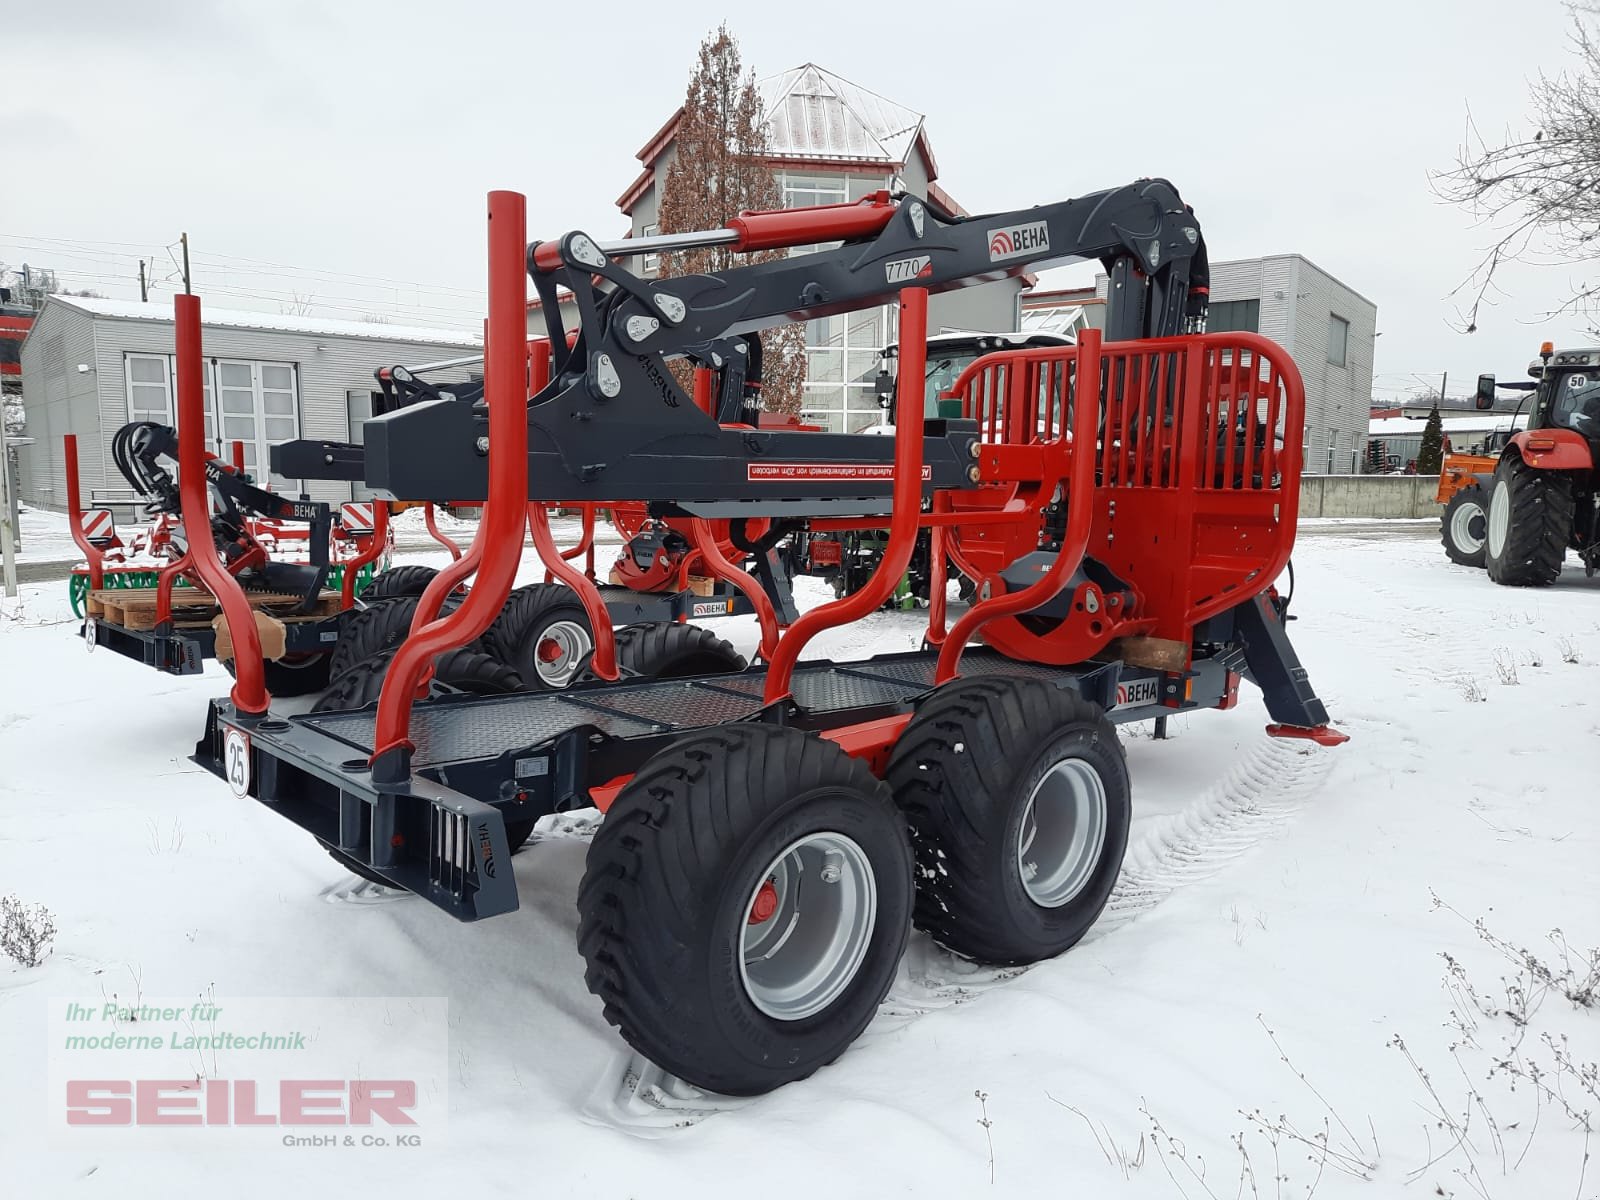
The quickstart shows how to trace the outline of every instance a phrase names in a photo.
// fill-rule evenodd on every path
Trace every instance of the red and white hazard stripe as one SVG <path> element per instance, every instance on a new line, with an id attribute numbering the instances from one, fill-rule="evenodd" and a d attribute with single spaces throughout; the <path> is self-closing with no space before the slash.
<path id="1" fill-rule="evenodd" d="M 341 523 L 346 531 L 353 536 L 361 536 L 371 534 L 374 529 L 374 510 L 372 502 L 348 502 L 341 505 Z"/>
<path id="2" fill-rule="evenodd" d="M 116 539 L 116 534 L 113 515 L 109 509 L 93 509 L 85 511 L 82 515 L 82 524 L 85 535 L 92 543 L 108 543 Z"/>

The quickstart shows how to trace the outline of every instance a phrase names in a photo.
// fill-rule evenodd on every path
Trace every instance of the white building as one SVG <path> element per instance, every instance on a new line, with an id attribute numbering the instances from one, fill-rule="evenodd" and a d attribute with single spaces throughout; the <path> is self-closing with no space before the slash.
<path id="1" fill-rule="evenodd" d="M 1511 433 L 1527 428 L 1527 414 L 1483 412 L 1463 415 L 1441 415 L 1441 431 L 1450 451 L 1466 453 L 1496 453 Z M 1417 416 L 1375 417 L 1369 420 L 1369 440 L 1377 445 L 1376 451 L 1385 463 L 1395 469 L 1403 469 L 1418 457 L 1426 424 L 1426 414 Z"/>
<path id="2" fill-rule="evenodd" d="M 1286 347 L 1305 381 L 1306 423 L 1303 433 L 1306 473 L 1346 474 L 1359 472 L 1367 441 L 1376 328 L 1376 305 L 1300 254 L 1213 263 L 1207 330 L 1213 332 L 1256 331 Z"/>
<path id="3" fill-rule="evenodd" d="M 851 202 L 880 189 L 899 188 L 926 195 L 955 212 L 964 211 L 938 183 L 938 169 L 921 115 L 809 62 L 757 82 L 767 117 L 771 165 L 781 186 L 784 208 Z M 803 405 L 808 417 L 835 431 L 853 431 L 881 420 L 873 386 L 880 365 L 879 350 L 897 340 L 895 307 L 882 307 L 807 321 L 808 371 Z M 1018 296 L 1028 278 L 999 281 L 933 296 L 929 305 L 929 328 L 1004 333 L 1019 328 Z M 683 110 L 679 108 L 637 154 L 644 168 L 616 203 L 629 218 L 634 237 L 657 233 L 658 181 L 663 181 L 675 154 L 674 137 Z M 530 332 L 543 333 L 543 321 L 530 312 Z M 1051 197 L 1016 197 L 1017 207 Z M 648 275 L 655 267 L 648 258 L 642 265 Z"/>
<path id="4" fill-rule="evenodd" d="M 464 349 L 481 347 L 481 340 L 465 333 L 202 307 L 208 449 L 227 458 L 231 441 L 242 440 L 247 471 L 266 465 L 268 446 L 297 437 L 360 441 L 360 423 L 372 415 L 376 368 L 461 356 Z M 109 456 L 110 437 L 125 423 L 135 420 L 175 423 L 174 325 L 172 305 L 51 295 L 22 345 L 21 364 L 27 435 L 35 440 L 20 455 L 20 498 L 27 504 L 60 510 L 66 506 L 63 434 L 78 435 L 80 490 L 84 503 L 125 504 L 133 499 Z M 308 490 L 312 498 L 334 501 L 351 498 L 348 484 L 312 481 Z M 274 488 L 300 493 L 302 482 L 272 479 Z M 428 378 L 455 382 L 466 375 L 445 371 Z"/>

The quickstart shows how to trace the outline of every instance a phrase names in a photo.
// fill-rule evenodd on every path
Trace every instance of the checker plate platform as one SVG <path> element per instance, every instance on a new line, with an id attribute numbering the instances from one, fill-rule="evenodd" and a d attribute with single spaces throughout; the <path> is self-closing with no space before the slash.
<path id="1" fill-rule="evenodd" d="M 692 679 L 582 685 L 565 691 L 438 700 L 416 704 L 412 715 L 413 769 L 493 757 L 511 748 L 533 746 L 585 725 L 621 738 L 698 729 L 751 717 L 761 709 L 766 670 L 754 668 L 743 673 Z M 812 716 L 903 703 L 931 688 L 937 656 L 925 653 L 842 664 L 815 662 L 800 664 L 794 673 L 790 690 L 797 705 Z M 294 720 L 368 755 L 374 749 L 375 709 L 307 715 Z M 1071 669 L 1016 661 L 975 647 L 962 655 L 962 677 L 997 676 L 1033 678 L 1062 682 L 1076 673 Z"/>

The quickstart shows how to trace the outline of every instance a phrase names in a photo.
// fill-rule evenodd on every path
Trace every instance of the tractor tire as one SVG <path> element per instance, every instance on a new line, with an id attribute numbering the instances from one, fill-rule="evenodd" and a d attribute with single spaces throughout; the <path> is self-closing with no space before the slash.
<path id="1" fill-rule="evenodd" d="M 436 568 L 423 565 L 405 565 L 389 568 L 377 574 L 360 594 L 362 600 L 370 603 L 378 600 L 406 596 L 420 597 L 428 585 L 438 573 Z"/>
<path id="2" fill-rule="evenodd" d="M 1449 500 L 1441 517 L 1441 539 L 1447 557 L 1456 564 L 1482 569 L 1485 562 L 1489 497 L 1484 488 L 1476 485 L 1458 490 Z"/>
<path id="3" fill-rule="evenodd" d="M 645 622 L 619 628 L 615 633 L 617 665 L 624 673 L 649 678 L 674 678 L 743 671 L 748 663 L 729 642 L 704 627 L 670 622 Z"/>
<path id="4" fill-rule="evenodd" d="M 585 666 L 593 648 L 592 628 L 586 611 L 573 589 L 554 583 L 536 583 L 513 590 L 506 603 L 482 638 L 484 650 L 515 670 L 529 691 L 561 690 L 568 686 Z"/>
<path id="5" fill-rule="evenodd" d="M 1057 955 L 1077 943 L 1097 920 L 1116 882 L 1126 845 L 1131 814 L 1129 777 L 1119 737 L 1099 705 L 1040 681 L 990 678 L 956 682 L 937 689 L 898 739 L 885 776 L 908 822 L 917 864 L 916 925 L 950 950 L 980 963 L 1024 965 Z"/>
<path id="6" fill-rule="evenodd" d="M 1572 533 L 1575 505 L 1572 481 L 1566 474 L 1536 469 L 1514 454 L 1503 456 L 1496 470 L 1488 510 L 1485 565 L 1493 582 L 1510 586 L 1547 586 L 1559 576 Z"/>
<path id="7" fill-rule="evenodd" d="M 808 1076 L 843 1053 L 870 1022 L 893 980 L 909 934 L 913 893 L 912 859 L 904 824 L 885 786 L 861 763 L 825 739 L 770 725 L 726 725 L 690 735 L 652 757 L 618 795 L 590 846 L 579 896 L 579 948 L 586 961 L 585 981 L 629 1046 L 696 1087 L 731 1095 L 757 1095 Z"/>

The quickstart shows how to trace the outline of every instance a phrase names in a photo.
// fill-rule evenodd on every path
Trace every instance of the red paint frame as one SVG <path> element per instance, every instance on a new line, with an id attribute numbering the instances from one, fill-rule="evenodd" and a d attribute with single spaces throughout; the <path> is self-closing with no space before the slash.
<path id="1" fill-rule="evenodd" d="M 526 251 L 526 200 L 519 192 L 493 191 L 488 196 L 488 314 L 485 351 L 485 397 L 489 414 L 488 492 L 471 552 L 435 577 L 424 594 L 418 613 L 430 602 L 435 612 L 444 596 L 469 569 L 462 564 L 476 556 L 478 569 L 475 586 L 456 610 L 419 628 L 397 649 L 380 692 L 371 762 L 375 776 L 386 782 L 403 780 L 409 775 L 410 717 L 415 697 L 436 654 L 465 643 L 482 634 L 505 604 L 516 574 L 522 546 L 522 529 L 527 502 L 527 404 L 531 382 L 525 318 L 527 287 L 524 259 Z"/>

